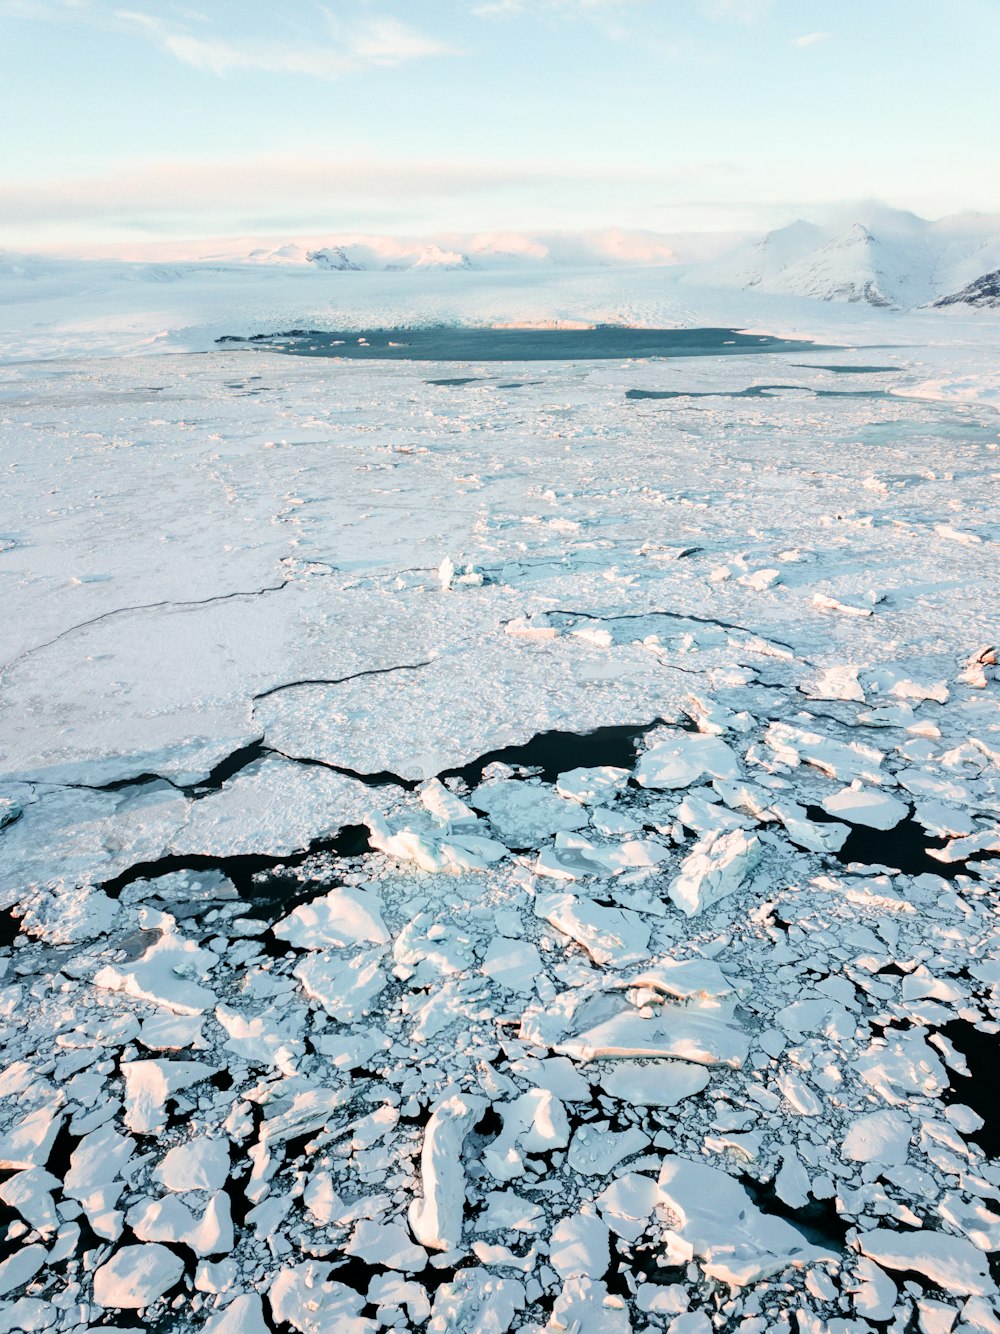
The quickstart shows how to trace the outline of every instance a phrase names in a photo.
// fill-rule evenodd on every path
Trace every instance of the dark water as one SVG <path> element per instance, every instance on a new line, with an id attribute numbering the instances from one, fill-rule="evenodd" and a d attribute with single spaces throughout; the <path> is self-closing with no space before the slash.
<path id="1" fill-rule="evenodd" d="M 639 739 L 661 720 L 644 724 L 607 726 L 581 733 L 554 730 L 537 734 L 524 744 L 505 747 L 484 754 L 464 766 L 442 772 L 439 778 L 458 777 L 471 787 L 479 784 L 484 770 L 493 762 L 530 769 L 545 782 L 552 783 L 561 774 L 577 767 L 611 766 L 630 769 L 635 765 Z"/>
<path id="2" fill-rule="evenodd" d="M 1000 1157 L 1000 1036 L 994 1033 L 985 1033 L 968 1021 L 956 1019 L 944 1025 L 940 1031 L 966 1060 L 970 1074 L 962 1077 L 950 1071 L 951 1089 L 944 1102 L 960 1102 L 972 1108 L 985 1122 L 984 1126 L 970 1136 L 980 1147 L 987 1158 L 994 1160 Z"/>
<path id="3" fill-rule="evenodd" d="M 898 372 L 900 368 L 896 366 L 862 365 L 823 365 L 804 363 L 794 363 L 795 367 L 798 368 L 827 371 L 836 374 L 849 374 L 853 375 L 874 374 L 882 374 Z"/>
<path id="4" fill-rule="evenodd" d="M 590 329 L 502 329 L 451 327 L 343 332 L 296 329 L 282 333 L 244 337 L 228 335 L 216 340 L 223 346 L 248 345 L 299 356 L 416 361 L 474 361 L 505 362 L 672 357 L 836 350 L 804 340 L 791 340 L 721 328 L 647 329 L 600 326 Z"/>
<path id="5" fill-rule="evenodd" d="M 736 391 L 696 391 L 674 390 L 659 391 L 636 389 L 626 391 L 626 400 L 661 400 L 707 398 L 749 399 L 774 397 L 785 391 L 794 390 L 819 398 L 838 397 L 869 399 L 885 399 L 893 396 L 882 390 L 825 390 L 804 386 L 769 384 L 752 386 Z"/>

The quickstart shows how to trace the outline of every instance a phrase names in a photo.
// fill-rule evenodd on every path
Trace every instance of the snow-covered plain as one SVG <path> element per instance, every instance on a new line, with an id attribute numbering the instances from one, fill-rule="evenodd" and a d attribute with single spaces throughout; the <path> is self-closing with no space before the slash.
<path id="1" fill-rule="evenodd" d="M 844 1334 L 999 1330 L 1000 1146 L 995 1077 L 1000 996 L 1000 685 L 997 670 L 1000 420 L 987 400 L 1000 332 L 988 315 L 890 312 L 683 286 L 668 270 L 519 275 L 321 273 L 281 269 L 69 286 L 52 273 L 4 278 L 0 386 L 1 753 L 0 1189 L 7 1240 L 0 1272 L 0 1330 L 197 1329 L 226 1333 L 413 1330 Z M 844 350 L 620 362 L 443 365 L 309 359 L 213 343 L 221 333 L 471 319 L 739 326 L 840 345 Z"/>

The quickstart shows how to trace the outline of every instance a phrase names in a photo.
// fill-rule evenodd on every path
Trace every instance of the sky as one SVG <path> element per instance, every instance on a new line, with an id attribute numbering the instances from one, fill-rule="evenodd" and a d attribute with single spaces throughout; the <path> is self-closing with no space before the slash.
<path id="1" fill-rule="evenodd" d="M 873 198 L 932 217 L 968 210 L 1000 212 L 1000 111 L 995 66 L 1000 40 L 999 0 L 590 0 L 256 0 L 193 0 L 188 4 L 101 0 L 0 0 L 0 124 L 0 247 L 28 249 L 201 237 L 371 234 L 417 236 L 489 230 L 578 230 L 617 226 L 661 232 L 759 230 L 805 216 L 817 221 L 847 201 Z"/>

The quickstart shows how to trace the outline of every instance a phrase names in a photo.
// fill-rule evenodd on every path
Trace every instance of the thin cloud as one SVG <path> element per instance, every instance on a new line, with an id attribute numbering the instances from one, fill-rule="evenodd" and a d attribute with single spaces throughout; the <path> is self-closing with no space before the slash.
<path id="1" fill-rule="evenodd" d="M 756 23 L 772 8 L 773 0 L 701 0 L 701 8 L 708 17 L 719 21 L 734 20 L 748 24 Z"/>
<path id="2" fill-rule="evenodd" d="M 643 4 L 647 0 L 483 0 L 473 5 L 471 11 L 476 16 L 482 18 L 500 18 L 523 14 L 537 14 L 541 12 L 569 18 L 586 17 L 605 17 Z"/>
<path id="3" fill-rule="evenodd" d="M 191 67 L 219 75 L 242 71 L 294 74 L 325 79 L 334 79 L 371 69 L 396 67 L 421 58 L 458 54 L 455 48 L 392 18 L 376 18 L 348 26 L 333 25 L 333 41 L 276 42 L 263 39 L 236 41 L 220 36 L 201 34 L 147 13 L 119 10 L 115 16 L 120 22 L 149 39 L 172 56 Z"/>
<path id="4" fill-rule="evenodd" d="M 813 32 L 793 39 L 793 43 L 796 47 L 805 48 L 825 42 L 833 35 L 829 32 Z"/>

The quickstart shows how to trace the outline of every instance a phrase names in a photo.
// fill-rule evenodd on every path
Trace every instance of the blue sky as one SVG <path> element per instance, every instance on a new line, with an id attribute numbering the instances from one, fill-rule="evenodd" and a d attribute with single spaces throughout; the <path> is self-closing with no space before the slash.
<path id="1" fill-rule="evenodd" d="M 587 0 L 329 0 L 325 4 L 229 0 L 174 5 L 136 0 L 0 0 L 4 76 L 0 88 L 0 245 L 50 245 L 183 237 L 367 232 L 410 235 L 490 229 L 573 229 L 614 226 L 662 231 L 757 228 L 824 213 L 842 202 L 874 197 L 931 216 L 968 209 L 1000 211 L 996 59 L 1000 44 L 998 0 Z"/>

